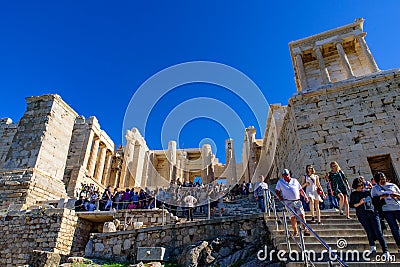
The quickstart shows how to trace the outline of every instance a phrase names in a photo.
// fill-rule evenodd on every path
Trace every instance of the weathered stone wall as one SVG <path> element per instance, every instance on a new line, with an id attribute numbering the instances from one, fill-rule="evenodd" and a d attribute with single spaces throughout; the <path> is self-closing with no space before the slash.
<path id="1" fill-rule="evenodd" d="M 13 204 L 22 207 L 25 203 L 26 197 L 31 184 L 31 178 L 33 174 L 32 171 L 20 170 L 4 172 L 0 172 L 0 210 L 8 210 L 9 205 Z"/>
<path id="2" fill-rule="evenodd" d="M 1 141 L 7 145 L 10 141 L 11 135 L 13 135 L 13 139 L 5 157 L 3 157 L 2 168 L 0 175 L 0 189 L 6 190 L 7 195 L 2 194 L 1 199 L 1 208 L 6 207 L 9 203 L 32 205 L 41 200 L 65 198 L 66 194 L 65 187 L 62 180 L 63 176 L 73 127 L 76 114 L 58 95 L 46 95 L 38 97 L 30 97 L 26 98 L 27 104 L 27 109 L 24 115 L 19 122 L 17 128 L 6 134 L 6 137 Z M 16 131 L 14 135 L 11 132 Z"/>
<path id="3" fill-rule="evenodd" d="M 0 229 L 2 229 L 0 239 L 0 266 L 17 266 L 27 264 L 31 253 L 36 250 L 48 251 L 66 255 L 70 253 L 71 246 L 77 221 L 77 217 L 73 210 L 63 209 L 36 209 L 28 212 L 24 211 L 5 214 L 0 215 Z"/>
<path id="4" fill-rule="evenodd" d="M 288 108 L 277 143 L 275 154 L 275 158 L 273 166 L 272 165 L 273 170 L 270 177 L 272 179 L 281 177 L 281 169 L 286 168 L 292 171 L 294 177 L 298 177 L 302 174 L 303 158 L 301 154 L 300 147 L 301 146 L 297 130 L 296 119 L 291 108 Z"/>
<path id="5" fill-rule="evenodd" d="M 10 118 L 3 118 L 1 119 L 0 120 L 0 169 L 1 169 L 7 155 L 13 139 L 15 134 L 17 131 L 18 124 L 14 124 Z"/>
<path id="6" fill-rule="evenodd" d="M 96 234 L 92 234 L 85 251 L 86 256 L 105 259 L 110 259 L 120 261 L 132 260 L 136 259 L 137 247 L 148 247 L 161 246 L 166 248 L 166 254 L 175 257 L 181 253 L 184 246 L 202 240 L 211 240 L 217 237 L 224 236 L 241 236 L 244 242 L 258 244 L 265 242 L 265 238 L 267 231 L 265 224 L 264 218 L 262 214 L 254 214 L 250 215 L 245 215 L 234 217 L 220 218 L 209 221 L 208 220 L 191 223 L 174 225 L 160 226 L 142 229 L 111 233 Z"/>
<path id="7" fill-rule="evenodd" d="M 114 219 L 119 219 L 122 225 L 125 221 L 125 217 L 127 223 L 134 222 L 142 222 L 146 226 L 162 225 L 163 209 L 133 209 L 131 210 L 123 210 L 115 212 Z M 178 218 L 164 209 L 164 224 L 173 224 L 177 222 Z"/>
<path id="8" fill-rule="evenodd" d="M 305 164 L 314 164 L 318 175 L 323 176 L 329 169 L 329 161 L 337 161 L 346 174 L 351 178 L 362 175 L 368 178 L 372 177 L 371 171 L 367 158 L 380 155 L 390 154 L 395 171 L 400 174 L 400 70 L 396 69 L 372 74 L 353 80 L 344 81 L 314 90 L 310 90 L 297 94 L 289 100 L 289 110 L 282 130 L 277 148 L 276 159 L 276 166 L 285 166 L 293 171 L 293 176 L 298 177 L 304 173 Z"/>
<path id="9" fill-rule="evenodd" d="M 84 251 L 84 250 L 87 243 L 89 239 L 90 233 L 95 231 L 93 229 L 95 224 L 91 222 L 81 218 L 78 218 L 75 231 L 74 230 L 74 235 L 72 243 L 71 251 L 71 255 L 84 256 L 80 254 Z"/>

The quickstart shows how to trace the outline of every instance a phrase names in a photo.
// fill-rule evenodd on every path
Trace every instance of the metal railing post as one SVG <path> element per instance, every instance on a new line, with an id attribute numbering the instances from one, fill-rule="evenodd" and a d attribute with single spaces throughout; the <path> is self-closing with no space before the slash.
<path id="1" fill-rule="evenodd" d="M 292 215 L 296 218 L 299 223 L 300 221 L 300 226 L 299 230 L 301 235 L 301 241 L 302 245 L 298 243 L 295 238 L 294 240 L 297 246 L 304 251 L 305 249 L 303 234 L 301 231 L 301 224 L 304 224 L 305 230 L 309 230 L 310 232 L 325 249 L 329 252 L 331 258 L 331 255 L 335 257 L 334 261 L 340 264 L 341 266 L 346 267 L 348 266 L 330 246 L 323 240 L 321 238 L 306 222 L 303 218 L 298 215 L 286 202 L 279 199 L 275 192 L 274 192 L 269 189 L 267 189 L 270 193 L 273 200 L 277 198 Z M 283 211 L 283 218 L 282 222 L 284 225 L 285 235 L 287 242 L 289 253 L 291 252 L 288 238 L 288 234 L 286 218 L 284 210 Z M 275 218 L 276 228 L 278 230 L 278 218 L 275 202 L 273 208 Z M 306 264 L 312 263 L 311 264 L 313 267 L 314 265 L 307 255 L 304 253 Z M 329 265 L 332 266 L 332 260 L 329 260 Z"/>
<path id="2" fill-rule="evenodd" d="M 271 202 L 271 198 L 269 192 L 270 191 L 265 190 L 266 199 L 268 214 L 268 216 L 270 216 Z"/>
<path id="3" fill-rule="evenodd" d="M 286 218 L 285 209 L 283 209 L 282 214 L 283 218 L 283 222 L 285 234 L 285 237 L 286 241 L 289 254 L 291 253 L 290 241 L 289 236 L 287 222 Z"/>
<path id="4" fill-rule="evenodd" d="M 162 203 L 162 204 L 162 224 L 164 227 L 165 221 L 164 215 L 165 207 L 164 203 Z"/>
<path id="5" fill-rule="evenodd" d="M 125 231 L 126 230 L 127 222 L 127 213 L 125 210 L 124 215 L 124 225 L 123 230 Z"/>
<path id="6" fill-rule="evenodd" d="M 275 200 L 273 200 L 273 209 L 275 220 L 276 231 L 277 230 L 279 230 L 278 219 L 278 215 L 276 209 Z"/>
<path id="7" fill-rule="evenodd" d="M 208 199 L 207 204 L 208 218 L 209 221 L 211 216 L 210 213 L 211 215 L 210 203 L 210 199 L 211 198 L 207 197 L 207 201 Z"/>
<path id="8" fill-rule="evenodd" d="M 309 265 L 308 260 L 308 258 L 305 254 L 305 246 L 303 233 L 301 225 L 302 224 L 298 224 L 298 230 L 300 239 L 301 247 L 301 254 L 303 258 L 304 256 L 304 260 L 306 267 L 310 266 Z"/>

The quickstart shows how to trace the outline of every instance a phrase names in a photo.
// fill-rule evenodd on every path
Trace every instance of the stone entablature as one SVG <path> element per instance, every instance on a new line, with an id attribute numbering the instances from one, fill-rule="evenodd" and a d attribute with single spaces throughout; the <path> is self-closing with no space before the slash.
<path id="1" fill-rule="evenodd" d="M 295 74 L 295 80 L 298 92 L 299 91 L 349 79 L 380 71 L 364 39 L 366 34 L 363 30 L 363 19 L 356 19 L 355 22 L 335 29 L 289 43 L 290 51 Z"/>
<path id="2" fill-rule="evenodd" d="M 85 250 L 85 256 L 119 261 L 136 260 L 137 247 L 166 247 L 166 254 L 173 258 L 177 257 L 182 251 L 185 245 L 197 242 L 203 240 L 211 240 L 217 237 L 226 236 L 232 236 L 241 237 L 245 243 L 260 244 L 264 243 L 267 233 L 267 229 L 265 223 L 263 214 L 254 214 L 250 215 L 243 215 L 234 217 L 220 218 L 212 220 L 201 221 L 183 224 L 173 225 L 159 226 L 148 228 L 110 233 L 92 234 Z"/>

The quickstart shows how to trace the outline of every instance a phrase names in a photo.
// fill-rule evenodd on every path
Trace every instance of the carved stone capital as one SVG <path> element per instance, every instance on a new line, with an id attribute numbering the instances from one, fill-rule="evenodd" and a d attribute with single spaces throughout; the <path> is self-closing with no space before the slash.
<path id="1" fill-rule="evenodd" d="M 336 38 L 338 39 L 334 39 L 333 42 L 334 45 L 337 46 L 337 44 L 343 45 L 342 44 L 344 40 L 341 38 Z"/>

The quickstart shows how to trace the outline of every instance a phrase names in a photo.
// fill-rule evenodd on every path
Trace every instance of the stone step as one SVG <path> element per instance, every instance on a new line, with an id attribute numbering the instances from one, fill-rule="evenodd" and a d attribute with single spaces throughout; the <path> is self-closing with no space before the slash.
<path id="1" fill-rule="evenodd" d="M 346 263 L 348 267 L 374 267 L 399 266 L 400 262 L 396 260 L 397 261 L 391 262 L 378 262 L 374 261 L 370 262 L 344 262 Z M 291 262 L 284 264 L 288 267 L 304 267 L 305 265 L 304 263 L 300 262 Z M 329 266 L 329 262 L 313 262 L 314 266 L 318 267 L 321 266 Z M 340 267 L 342 266 L 338 263 L 332 263 L 332 267 Z"/>
<path id="2" fill-rule="evenodd" d="M 348 236 L 344 235 L 338 236 L 321 235 L 317 233 L 324 242 L 329 243 L 327 244 L 333 243 L 335 244 L 334 249 L 336 248 L 336 242 L 340 239 L 345 239 L 348 244 L 368 244 L 368 240 L 364 232 L 357 235 L 352 234 Z M 276 236 L 273 240 L 275 244 L 285 243 L 286 241 L 285 236 L 283 235 L 281 236 Z M 304 240 L 307 246 L 308 243 L 313 243 L 317 239 L 312 235 L 310 236 L 304 236 Z M 386 234 L 385 239 L 387 243 L 392 242 L 393 244 L 394 240 L 394 239 L 392 235 L 387 235 Z M 376 246 L 379 247 L 379 243 L 380 242 L 376 241 Z M 296 240 L 299 241 L 299 239 Z"/>
<path id="3" fill-rule="evenodd" d="M 359 223 L 346 223 L 348 224 L 342 223 L 336 223 L 334 224 L 312 225 L 309 226 L 315 231 L 324 229 L 337 230 L 335 229 L 348 230 L 353 230 L 362 229 Z M 274 230 L 275 230 L 275 223 L 270 223 L 266 224 L 270 227 L 274 227 L 269 229 Z M 278 224 L 278 228 L 279 230 L 283 230 L 284 228 L 282 224 Z M 288 229 L 292 230 L 292 227 L 290 223 L 288 226 Z"/>
<path id="4" fill-rule="evenodd" d="M 343 251 L 354 250 L 361 251 L 370 250 L 370 247 L 367 241 L 364 243 L 347 243 L 347 245 L 343 250 L 342 248 Z M 307 250 L 312 250 L 318 252 L 325 249 L 322 245 L 322 244 L 315 240 L 312 242 L 306 242 L 305 246 Z M 394 240 L 386 240 L 390 252 L 393 253 L 397 252 L 397 246 Z M 283 242 L 276 245 L 277 249 L 286 251 L 287 249 L 287 242 Z M 334 242 L 325 242 L 333 249 L 337 249 L 337 245 L 335 240 Z M 291 242 L 290 246 L 292 250 L 299 250 L 298 246 L 292 241 Z M 378 243 L 379 242 L 376 242 L 377 250 L 380 251 L 380 247 Z"/>
<path id="5" fill-rule="evenodd" d="M 364 230 L 359 228 L 355 229 L 350 230 L 352 231 L 343 231 L 343 229 L 313 229 L 319 236 L 323 238 L 326 237 L 335 237 L 339 238 L 341 237 L 346 238 L 346 236 L 362 236 L 366 239 L 366 234 Z M 279 237 L 284 235 L 284 231 L 283 229 L 281 230 L 277 230 L 279 231 L 273 230 L 273 232 L 274 236 Z M 390 230 L 385 230 L 384 232 L 385 238 L 389 238 L 392 237 Z"/>

